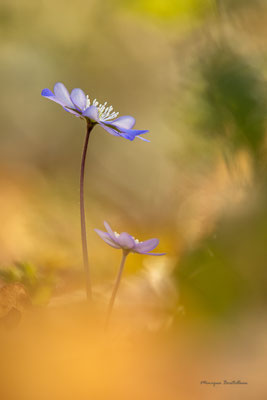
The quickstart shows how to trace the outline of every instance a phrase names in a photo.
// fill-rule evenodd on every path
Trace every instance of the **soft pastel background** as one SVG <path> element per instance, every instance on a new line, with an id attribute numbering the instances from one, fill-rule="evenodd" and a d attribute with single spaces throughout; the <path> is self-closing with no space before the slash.
<path id="1" fill-rule="evenodd" d="M 267 394 L 263 373 L 266 360 L 267 251 L 266 106 L 267 45 L 267 3 L 259 0 L 75 0 L 16 1 L 2 0 L 0 4 L 0 73 L 1 81 L 0 114 L 1 127 L 0 142 L 0 265 L 3 284 L 22 283 L 30 296 L 34 309 L 26 326 L 28 346 L 18 345 L 17 386 L 8 385 L 16 367 L 4 364 L 6 391 L 3 400 L 12 394 L 16 400 L 67 398 L 71 395 L 63 382 L 68 381 L 75 399 L 116 399 L 265 399 Z M 79 216 L 79 169 L 86 124 L 39 95 L 44 87 L 52 88 L 56 81 L 63 81 L 69 90 L 79 86 L 92 98 L 110 104 L 122 115 L 130 114 L 137 119 L 137 128 L 150 130 L 148 144 L 137 139 L 133 142 L 111 136 L 99 127 L 95 128 L 90 141 L 86 172 L 86 208 L 89 250 L 96 303 L 99 308 L 87 339 L 79 319 L 77 331 L 64 313 L 75 304 L 74 316 L 82 304 L 84 295 Z M 129 232 L 141 240 L 156 236 L 161 240 L 158 250 L 167 252 L 167 257 L 155 258 L 132 255 L 128 258 L 124 277 L 114 316 L 114 336 L 107 342 L 96 334 L 115 276 L 120 254 L 100 240 L 92 228 L 102 229 L 104 219 L 116 230 Z M 30 323 L 35 319 L 52 341 L 44 343 L 40 358 L 48 362 L 36 370 L 34 331 Z M 216 381 L 225 379 L 247 381 L 248 385 L 232 385 L 216 387 L 200 385 L 201 380 Z M 54 320 L 64 321 L 62 335 L 54 335 Z M 65 360 L 66 354 L 77 354 L 77 358 Z M 48 357 L 57 354 L 55 365 Z M 7 297 L 0 295 L 0 300 L 5 303 Z M 34 372 L 35 385 L 30 381 Z M 19 308 L 24 317 L 24 306 Z"/>

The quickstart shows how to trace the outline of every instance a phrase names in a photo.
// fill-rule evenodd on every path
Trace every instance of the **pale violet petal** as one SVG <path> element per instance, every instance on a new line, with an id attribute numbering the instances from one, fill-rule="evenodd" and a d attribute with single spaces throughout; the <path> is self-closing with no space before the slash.
<path id="1" fill-rule="evenodd" d="M 151 141 L 142 137 L 138 135 L 136 136 L 135 137 L 140 139 L 146 142 L 151 142 Z"/>
<path id="2" fill-rule="evenodd" d="M 122 247 L 121 246 L 113 241 L 109 234 L 106 232 L 100 231 L 102 230 L 95 229 L 95 231 L 102 239 L 103 240 L 108 244 L 113 247 L 118 249 Z"/>
<path id="3" fill-rule="evenodd" d="M 146 130 L 143 130 L 127 129 L 121 129 L 120 132 L 120 134 L 124 136 L 126 138 L 130 140 L 133 140 L 138 136 L 146 133 L 150 131 Z"/>
<path id="4" fill-rule="evenodd" d="M 82 111 L 85 109 L 86 105 L 86 98 L 85 94 L 82 89 L 76 88 L 72 90 L 70 97 L 74 105 L 81 111 Z"/>
<path id="5" fill-rule="evenodd" d="M 81 114 L 77 111 L 79 110 L 74 109 L 70 109 L 70 108 L 63 107 L 65 111 L 66 111 L 73 114 L 77 117 L 81 117 Z"/>
<path id="6" fill-rule="evenodd" d="M 47 98 L 59 104 L 64 107 L 64 104 L 56 98 L 54 94 L 51 90 L 46 88 L 47 89 L 43 89 L 41 93 L 42 96 Z"/>
<path id="7" fill-rule="evenodd" d="M 83 117 L 84 116 L 90 119 L 91 121 L 99 123 L 99 112 L 97 108 L 98 107 L 93 106 L 89 106 L 83 113 Z"/>
<path id="8" fill-rule="evenodd" d="M 117 241 L 120 245 L 122 248 L 126 249 L 130 249 L 134 248 L 135 244 L 135 242 L 133 238 L 128 233 L 124 232 L 118 236 Z"/>
<path id="9" fill-rule="evenodd" d="M 118 131 L 108 126 L 104 123 L 103 122 L 99 122 L 100 125 L 109 133 L 114 136 L 122 136 Z"/>
<path id="10" fill-rule="evenodd" d="M 145 252 L 143 253 L 137 253 L 140 254 L 147 255 L 158 256 L 162 256 L 167 254 L 165 253 L 157 253 Z"/>
<path id="11" fill-rule="evenodd" d="M 100 124 L 106 131 L 115 136 L 119 136 L 129 140 L 132 141 L 136 138 L 135 137 L 148 132 L 148 130 L 138 130 L 122 128 L 119 128 L 111 124 L 109 123 L 111 122 L 99 122 Z"/>
<path id="12" fill-rule="evenodd" d="M 70 98 L 69 92 L 68 91 L 64 85 L 63 83 L 59 82 L 55 84 L 54 88 L 54 92 L 56 99 L 60 101 L 65 107 L 74 108 L 75 108 Z"/>
<path id="13" fill-rule="evenodd" d="M 137 251 L 139 253 L 148 252 L 154 249 L 158 246 L 159 242 L 159 240 L 155 238 L 154 239 L 150 239 L 143 242 L 141 242 L 135 245 L 135 251 Z"/>
<path id="14" fill-rule="evenodd" d="M 114 232 L 110 226 L 106 221 L 104 221 L 104 225 L 108 233 L 112 239 L 116 242 L 117 242 L 117 238 Z"/>
<path id="15" fill-rule="evenodd" d="M 120 129 L 132 129 L 136 122 L 134 117 L 130 116 L 122 116 L 112 121 L 111 120 L 110 124 L 116 126 L 114 127 L 118 127 Z"/>

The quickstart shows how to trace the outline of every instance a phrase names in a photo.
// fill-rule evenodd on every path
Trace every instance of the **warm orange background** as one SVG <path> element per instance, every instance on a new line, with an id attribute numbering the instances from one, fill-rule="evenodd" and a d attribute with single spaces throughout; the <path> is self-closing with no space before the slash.
<path id="1" fill-rule="evenodd" d="M 9 296 L 0 294 L 1 339 L 1 400 L 104 399 L 265 399 L 267 392 L 263 372 L 266 361 L 266 240 L 267 236 L 266 187 L 266 33 L 267 9 L 264 1 L 204 0 L 140 0 L 12 1 L 2 0 L 0 7 L 0 69 L 1 85 L 0 108 L 0 255 L 1 285 L 20 283 L 28 293 L 32 306 L 20 306 L 16 290 Z M 133 115 L 138 129 L 149 129 L 149 144 L 137 139 L 132 142 L 112 136 L 99 127 L 94 128 L 90 141 L 86 171 L 86 212 L 95 304 L 89 315 L 85 303 L 79 217 L 79 169 L 86 124 L 41 96 L 41 90 L 46 87 L 52 89 L 56 81 L 62 81 L 69 90 L 79 86 L 92 98 L 110 104 L 122 115 Z M 166 251 L 167 255 L 161 258 L 133 255 L 128 258 L 109 334 L 103 334 L 103 319 L 120 259 L 119 252 L 103 243 L 93 229 L 103 229 L 104 219 L 118 232 L 126 231 L 141 240 L 156 237 L 161 241 L 157 251 Z M 212 387 L 199 384 L 201 380 L 216 381 L 225 379 L 247 381 L 248 385 Z M 19 312 L 10 316 L 12 328 L 6 317 L 13 307 Z M 20 322 L 14 329 L 13 322 L 19 315 Z"/>

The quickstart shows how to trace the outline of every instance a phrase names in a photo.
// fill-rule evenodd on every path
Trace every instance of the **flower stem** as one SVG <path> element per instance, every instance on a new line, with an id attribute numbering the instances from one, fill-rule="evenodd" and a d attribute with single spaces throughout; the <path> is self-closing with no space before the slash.
<path id="1" fill-rule="evenodd" d="M 119 270 L 115 284 L 112 294 L 109 304 L 108 309 L 106 320 L 106 325 L 105 323 L 106 328 L 108 328 L 109 322 L 113 308 L 115 301 L 116 296 L 120 283 L 123 270 L 126 258 L 129 252 L 124 250 L 123 251 L 120 267 Z"/>
<path id="2" fill-rule="evenodd" d="M 94 125 L 88 123 L 82 156 L 80 174 L 80 206 L 81 228 L 82 249 L 83 253 L 83 260 L 85 276 L 86 288 L 87 300 L 91 302 L 92 300 L 91 277 L 89 265 L 88 254 L 87 244 L 86 225 L 85 218 L 84 195 L 84 184 L 85 164 L 87 152 L 88 145 L 90 134 L 92 130 Z"/>

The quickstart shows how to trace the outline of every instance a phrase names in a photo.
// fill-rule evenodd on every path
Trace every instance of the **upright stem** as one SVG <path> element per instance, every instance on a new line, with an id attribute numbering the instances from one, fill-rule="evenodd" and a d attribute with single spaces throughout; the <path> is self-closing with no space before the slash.
<path id="1" fill-rule="evenodd" d="M 109 304 L 108 309 L 106 321 L 106 328 L 108 327 L 110 318 L 115 300 L 116 296 L 120 283 L 123 270 L 126 258 L 128 254 L 128 251 L 123 250 L 123 252 L 120 266 L 119 270 L 115 284 L 112 294 Z"/>
<path id="2" fill-rule="evenodd" d="M 80 178 L 80 206 L 81 228 L 82 249 L 83 253 L 83 260 L 85 275 L 86 288 L 87 298 L 88 302 L 92 300 L 91 277 L 89 265 L 88 254 L 87 244 L 86 225 L 85 218 L 84 195 L 84 184 L 85 164 L 86 158 L 89 139 L 90 133 L 94 125 L 88 123 L 87 128 L 83 151 L 81 163 Z"/>

